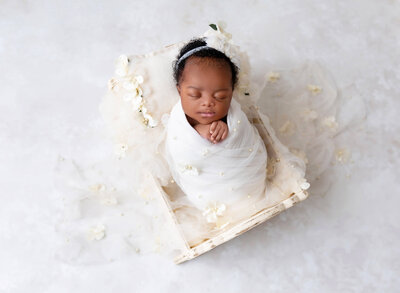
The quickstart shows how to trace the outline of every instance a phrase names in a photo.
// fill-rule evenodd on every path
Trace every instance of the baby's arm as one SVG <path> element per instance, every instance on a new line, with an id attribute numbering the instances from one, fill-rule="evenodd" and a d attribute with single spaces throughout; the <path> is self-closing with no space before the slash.
<path id="1" fill-rule="evenodd" d="M 228 127 L 226 123 L 220 120 L 216 120 L 209 124 L 198 124 L 194 125 L 195 130 L 204 138 L 208 139 L 210 142 L 215 143 L 219 142 L 223 140 L 227 137 L 228 133 Z"/>

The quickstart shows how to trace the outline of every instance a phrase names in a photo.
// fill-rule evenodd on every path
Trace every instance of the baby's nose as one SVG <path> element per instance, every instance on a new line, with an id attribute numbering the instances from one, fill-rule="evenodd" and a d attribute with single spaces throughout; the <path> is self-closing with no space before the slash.
<path id="1" fill-rule="evenodd" d="M 205 97 L 203 101 L 203 104 L 207 106 L 210 106 L 214 104 L 214 101 L 212 97 Z"/>

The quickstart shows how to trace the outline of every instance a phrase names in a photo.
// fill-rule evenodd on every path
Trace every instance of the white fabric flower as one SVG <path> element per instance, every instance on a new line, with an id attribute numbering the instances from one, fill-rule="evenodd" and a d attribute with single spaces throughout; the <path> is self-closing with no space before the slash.
<path id="1" fill-rule="evenodd" d="M 145 122 L 146 125 L 150 127 L 154 127 L 158 125 L 158 123 L 150 114 L 146 113 L 143 114 L 143 115 Z"/>
<path id="2" fill-rule="evenodd" d="M 142 104 L 140 107 L 143 117 L 143 122 L 146 126 L 153 127 L 157 126 L 158 124 L 158 122 L 151 116 L 146 107 Z"/>
<path id="3" fill-rule="evenodd" d="M 203 212 L 203 215 L 206 216 L 207 222 L 212 223 L 218 222 L 217 221 L 218 217 L 222 216 L 224 213 L 226 209 L 226 208 L 225 204 L 217 202 L 218 201 L 212 201 L 214 202 L 210 202 Z"/>
<path id="4" fill-rule="evenodd" d="M 105 227 L 103 224 L 99 224 L 90 228 L 88 236 L 89 240 L 100 240 L 104 238 L 105 236 Z"/>
<path id="5" fill-rule="evenodd" d="M 225 30 L 227 25 L 226 24 L 225 22 L 221 21 L 220 21 L 216 24 L 217 30 L 218 31 L 228 40 L 230 40 L 232 36 L 231 34 L 230 34 Z"/>
<path id="6" fill-rule="evenodd" d="M 141 112 L 143 124 L 147 126 L 152 128 L 158 126 L 158 121 L 151 116 L 147 111 L 146 107 L 144 106 L 143 91 L 140 85 L 144 82 L 143 76 L 139 74 L 135 75 L 129 72 L 129 59 L 127 55 L 120 55 L 116 61 L 116 68 L 115 72 L 118 76 L 117 78 L 113 78 L 108 81 L 108 88 L 115 91 L 119 90 L 120 85 L 126 92 L 122 95 L 122 99 L 127 102 L 132 102 L 132 110 Z M 116 148 L 115 152 L 120 158 L 125 156 L 126 149 L 124 144 L 118 144 Z"/>
<path id="7" fill-rule="evenodd" d="M 128 66 L 129 62 L 129 60 L 127 56 L 128 55 L 122 54 L 118 57 L 117 62 L 117 64 L 121 66 Z"/>
<path id="8" fill-rule="evenodd" d="M 209 149 L 208 148 L 204 148 L 202 151 L 202 155 L 205 156 L 207 156 L 209 153 Z"/>
<path id="9" fill-rule="evenodd" d="M 303 178 L 299 181 L 300 187 L 302 190 L 306 190 L 310 188 L 310 183 L 306 181 L 307 180 Z"/>
<path id="10" fill-rule="evenodd" d="M 187 163 L 188 164 L 180 164 L 180 171 L 182 174 L 186 174 L 196 176 L 200 175 L 199 174 L 199 172 L 197 168 Z"/>
<path id="11" fill-rule="evenodd" d="M 266 79 L 270 82 L 275 82 L 280 79 L 280 74 L 276 72 L 269 72 L 266 77 L 268 78 Z"/>
<path id="12" fill-rule="evenodd" d="M 214 24 L 217 30 L 210 28 L 204 35 L 206 38 L 207 45 L 218 50 L 222 52 L 230 58 L 232 62 L 236 64 L 240 69 L 240 58 L 239 53 L 237 49 L 231 42 L 231 35 L 224 30 L 225 24 L 220 22 L 216 25 Z"/>
<path id="13" fill-rule="evenodd" d="M 207 37 L 207 45 L 218 50 L 222 52 L 224 52 L 225 48 L 225 40 L 223 36 L 219 35 L 211 35 Z"/>
<path id="14" fill-rule="evenodd" d="M 123 83 L 123 87 L 127 90 L 134 90 L 139 87 L 139 85 L 143 83 L 144 79 L 143 80 L 143 76 L 139 75 L 137 75 L 133 77 L 132 76 L 125 78 L 125 80 Z"/>
<path id="15" fill-rule="evenodd" d="M 144 80 L 143 76 L 139 75 L 137 75 L 136 74 L 135 79 L 138 84 L 142 84 Z"/>
<path id="16" fill-rule="evenodd" d="M 308 89 L 311 93 L 312 92 L 313 95 L 315 95 L 321 92 L 322 90 L 323 89 L 319 86 L 310 84 L 308 85 Z"/>
<path id="17" fill-rule="evenodd" d="M 141 109 L 141 108 L 143 105 L 143 100 L 142 96 L 137 96 L 132 99 L 132 106 L 133 110 L 136 110 L 134 111 Z"/>
<path id="18" fill-rule="evenodd" d="M 247 58 L 247 54 L 245 52 L 241 52 L 240 47 L 236 45 L 232 42 L 232 35 L 225 31 L 226 24 L 223 22 L 218 22 L 218 24 L 210 24 L 210 28 L 202 36 L 206 38 L 207 45 L 216 49 L 222 52 L 229 57 L 234 64 L 239 68 L 238 81 L 236 86 L 236 90 L 242 94 L 248 95 L 249 90 L 248 90 L 250 82 L 247 76 L 250 68 L 248 67 L 251 65 L 246 62 Z M 243 98 L 243 96 L 239 94 L 239 99 Z"/>
<path id="19" fill-rule="evenodd" d="M 142 91 L 141 87 L 138 87 L 136 88 L 134 93 L 136 97 L 141 97 L 143 95 L 143 91 Z"/>

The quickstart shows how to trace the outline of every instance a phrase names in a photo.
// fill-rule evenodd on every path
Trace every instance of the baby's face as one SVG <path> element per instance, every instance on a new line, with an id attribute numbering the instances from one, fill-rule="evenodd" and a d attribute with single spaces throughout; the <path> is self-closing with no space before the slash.
<path id="1" fill-rule="evenodd" d="M 231 81 L 232 75 L 229 65 L 225 62 L 220 62 L 206 58 L 194 57 L 190 57 L 186 62 L 180 83 L 177 87 L 180 96 L 183 109 L 186 115 L 191 118 L 190 124 L 208 124 L 221 119 L 227 115 L 232 97 L 233 91 Z"/>

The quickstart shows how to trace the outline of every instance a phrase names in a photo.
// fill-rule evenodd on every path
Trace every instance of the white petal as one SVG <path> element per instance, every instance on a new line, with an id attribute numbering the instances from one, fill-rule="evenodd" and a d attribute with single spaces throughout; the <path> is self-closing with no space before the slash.
<path id="1" fill-rule="evenodd" d="M 142 84 L 144 80 L 143 77 L 144 76 L 139 75 L 138 74 L 135 78 L 137 82 L 137 83 Z"/>
<path id="2" fill-rule="evenodd" d="M 132 101 L 132 105 L 134 110 L 138 110 L 139 109 L 141 105 L 143 100 L 141 96 L 136 96 Z"/>
<path id="3" fill-rule="evenodd" d="M 149 118 L 148 125 L 148 126 L 152 127 L 156 127 L 158 124 L 158 122 L 152 118 Z"/>
<path id="4" fill-rule="evenodd" d="M 226 208 L 227 207 L 223 204 L 221 204 L 217 209 L 217 215 L 221 216 L 221 214 L 222 216 L 224 212 Z"/>
<path id="5" fill-rule="evenodd" d="M 311 84 L 310 83 L 307 87 L 309 91 L 313 93 L 315 95 L 321 92 L 322 91 L 322 87 L 315 85 Z"/>
<path id="6" fill-rule="evenodd" d="M 99 224 L 99 225 L 94 226 L 90 228 L 89 233 L 89 239 L 92 240 L 101 240 L 105 235 L 105 227 L 103 224 Z"/>
<path id="7" fill-rule="evenodd" d="M 269 72 L 267 76 L 268 81 L 273 82 L 274 82 L 280 79 L 280 74 L 276 72 Z"/>
<path id="8" fill-rule="evenodd" d="M 147 108 L 144 106 L 141 107 L 141 108 L 143 115 L 144 116 L 147 112 Z"/>
<path id="9" fill-rule="evenodd" d="M 197 176 L 198 174 L 199 173 L 197 168 L 189 164 L 182 164 L 181 163 L 180 168 L 181 173 L 186 174 Z"/>
<path id="10" fill-rule="evenodd" d="M 119 56 L 117 60 L 117 62 L 118 64 L 123 66 L 127 66 L 129 62 L 127 55 L 123 54 Z"/>
<path id="11" fill-rule="evenodd" d="M 310 183 L 306 182 L 304 182 L 300 184 L 300 186 L 303 190 L 307 190 L 310 186 Z"/>

